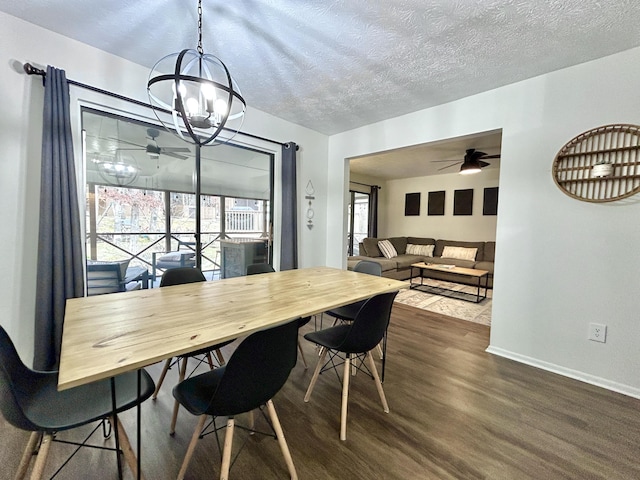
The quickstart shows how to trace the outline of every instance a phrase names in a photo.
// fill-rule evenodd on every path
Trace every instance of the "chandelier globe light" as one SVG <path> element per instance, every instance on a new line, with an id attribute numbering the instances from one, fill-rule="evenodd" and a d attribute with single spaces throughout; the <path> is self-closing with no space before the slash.
<path id="1" fill-rule="evenodd" d="M 132 156 L 125 154 L 118 150 L 114 155 L 100 155 L 92 160 L 96 165 L 99 175 L 110 185 L 122 187 L 130 185 L 136 181 L 140 173 L 140 169 L 136 164 L 135 160 Z"/>
<path id="2" fill-rule="evenodd" d="M 202 146 L 209 144 L 223 144 L 232 139 L 242 126 L 246 109 L 246 103 L 237 85 L 226 66 L 218 57 L 204 53 L 202 45 L 202 0 L 198 0 L 198 45 L 196 50 L 187 49 L 163 57 L 155 64 L 150 73 L 147 88 L 150 103 L 157 118 L 164 127 L 187 142 Z M 167 113 L 172 117 L 170 122 Z"/>

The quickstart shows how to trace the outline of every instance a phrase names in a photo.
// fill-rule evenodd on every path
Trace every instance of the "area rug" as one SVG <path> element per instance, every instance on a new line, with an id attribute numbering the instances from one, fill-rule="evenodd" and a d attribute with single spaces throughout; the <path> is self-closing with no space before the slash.
<path id="1" fill-rule="evenodd" d="M 487 298 L 476 304 L 471 302 L 416 290 L 405 289 L 400 291 L 396 298 L 397 302 L 418 308 L 485 325 L 491 325 L 492 297 L 493 290 L 489 289 L 487 293 Z M 424 282 L 431 286 L 446 288 L 448 289 L 475 294 L 476 288 L 454 283 L 429 279 Z"/>

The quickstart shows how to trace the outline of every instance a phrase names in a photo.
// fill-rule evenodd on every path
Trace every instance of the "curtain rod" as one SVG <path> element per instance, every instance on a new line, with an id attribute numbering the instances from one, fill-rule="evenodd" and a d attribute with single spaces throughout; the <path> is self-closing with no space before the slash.
<path id="1" fill-rule="evenodd" d="M 67 79 L 67 82 L 72 85 L 122 100 L 141 106 L 149 108 L 154 108 L 150 104 L 106 90 L 86 84 L 78 82 L 73 80 Z M 46 71 L 33 66 L 29 63 L 25 63 L 23 66 L 24 71 L 29 75 L 37 75 L 46 78 Z M 287 148 L 289 144 L 244 132 L 239 131 L 238 134 L 279 145 Z M 160 108 L 155 109 L 171 115 L 172 112 L 168 110 Z M 296 144 L 296 150 L 299 150 L 299 146 Z M 229 129 L 223 128 L 225 130 Z"/>
<path id="2" fill-rule="evenodd" d="M 350 180 L 349 183 L 353 183 L 354 184 L 366 186 L 373 187 L 380 189 L 382 188 L 381 186 L 377 185 L 373 185 L 359 182 L 353 181 Z"/>

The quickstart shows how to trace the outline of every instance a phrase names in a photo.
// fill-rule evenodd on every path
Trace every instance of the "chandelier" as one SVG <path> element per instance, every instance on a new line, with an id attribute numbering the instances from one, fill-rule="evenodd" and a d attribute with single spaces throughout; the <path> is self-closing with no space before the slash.
<path id="1" fill-rule="evenodd" d="M 114 156 L 110 155 L 99 155 L 92 160 L 96 165 L 97 170 L 99 174 L 108 184 L 121 187 L 131 185 L 139 176 L 140 170 L 133 157 L 118 150 Z"/>
<path id="2" fill-rule="evenodd" d="M 246 106 L 246 102 L 224 63 L 214 55 L 205 54 L 202 45 L 202 0 L 198 0 L 198 43 L 197 50 L 187 49 L 163 57 L 155 64 L 150 73 L 147 88 L 150 103 L 156 116 L 162 125 L 186 141 L 201 146 L 211 143 L 220 144 L 228 142 L 240 129 L 243 123 Z M 171 114 L 171 122 L 163 113 Z"/>

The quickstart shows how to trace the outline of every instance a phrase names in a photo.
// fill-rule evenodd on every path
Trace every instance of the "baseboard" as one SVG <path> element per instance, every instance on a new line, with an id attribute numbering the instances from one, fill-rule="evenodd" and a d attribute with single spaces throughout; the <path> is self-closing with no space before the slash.
<path id="1" fill-rule="evenodd" d="M 496 347 L 490 346 L 486 350 L 486 352 L 509 359 L 560 375 L 580 381 L 635 398 L 640 399 L 640 389 L 608 380 L 581 372 L 563 367 L 547 362 Z"/>

